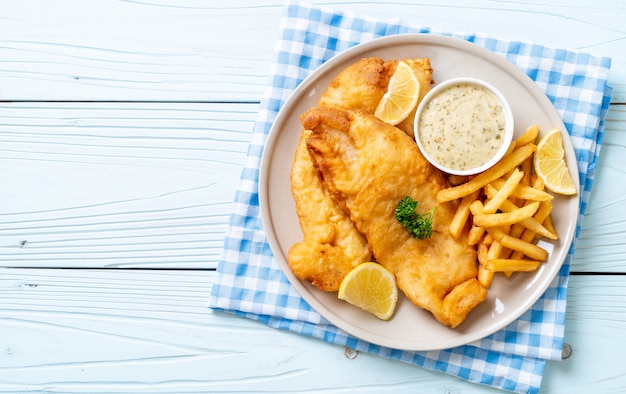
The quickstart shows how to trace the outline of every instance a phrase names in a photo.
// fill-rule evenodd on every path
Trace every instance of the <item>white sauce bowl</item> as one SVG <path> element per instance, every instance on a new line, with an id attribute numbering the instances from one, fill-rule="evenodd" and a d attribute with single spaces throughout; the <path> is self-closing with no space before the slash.
<path id="1" fill-rule="evenodd" d="M 460 175 L 472 175 L 482 172 L 496 164 L 506 152 L 513 138 L 514 124 L 512 112 L 507 100 L 495 87 L 481 80 L 470 78 L 456 78 L 440 83 L 427 93 L 417 108 L 414 125 L 416 142 L 425 158 L 436 167 L 449 174 Z"/>

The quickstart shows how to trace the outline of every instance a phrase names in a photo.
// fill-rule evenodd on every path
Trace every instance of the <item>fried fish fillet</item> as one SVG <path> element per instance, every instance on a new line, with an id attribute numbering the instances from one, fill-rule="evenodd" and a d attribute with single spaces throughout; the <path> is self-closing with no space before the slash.
<path id="1" fill-rule="evenodd" d="M 357 231 L 349 217 L 337 206 L 322 185 L 319 176 L 310 159 L 306 144 L 307 139 L 311 132 L 304 129 L 297 148 L 291 172 L 291 186 L 303 235 L 303 241 L 293 245 L 288 252 L 288 263 L 294 275 L 300 279 L 309 281 L 315 286 L 324 291 L 337 291 L 342 280 L 356 265 L 371 260 L 371 254 L 366 240 L 362 234 Z"/>
<path id="2" fill-rule="evenodd" d="M 399 60 L 393 59 L 386 61 L 377 57 L 364 58 L 342 70 L 331 82 L 319 101 L 318 105 L 320 106 L 362 110 L 373 114 L 382 98 L 388 89 L 389 81 L 396 69 Z M 419 103 L 432 86 L 432 70 L 429 58 L 413 58 L 402 60 L 410 66 L 419 81 L 420 87 Z M 414 137 L 414 126 L 415 108 L 407 118 L 396 126 L 406 132 L 409 136 Z"/>
<path id="3" fill-rule="evenodd" d="M 353 267 L 372 258 L 365 237 L 356 229 L 348 216 L 338 207 L 320 182 L 319 177 L 310 160 L 305 143 L 310 131 L 304 130 L 296 151 L 291 171 L 291 187 L 303 235 L 303 241 L 293 245 L 288 254 L 288 262 L 295 276 L 301 279 L 310 281 L 313 285 L 325 291 L 337 291 L 342 279 Z M 324 92 L 319 102 L 319 106 L 326 106 L 364 110 L 373 113 L 388 88 L 389 80 L 395 71 L 398 61 L 392 60 L 385 61 L 380 58 L 364 58 L 341 71 Z M 411 66 L 420 82 L 420 99 L 430 88 L 432 74 L 429 59 L 407 59 L 406 62 Z M 399 125 L 409 134 L 413 133 L 413 114 Z"/>
<path id="4" fill-rule="evenodd" d="M 301 118 L 304 128 L 313 131 L 307 141 L 307 146 L 314 165 L 320 173 L 323 184 L 339 207 L 343 208 L 357 228 L 366 238 L 376 261 L 394 273 L 399 287 L 415 305 L 431 312 L 439 322 L 454 328 L 466 319 L 467 314 L 486 298 L 487 290 L 477 281 L 477 266 L 475 249 L 467 243 L 467 230 L 456 240 L 449 234 L 449 226 L 455 211 L 454 203 L 437 204 L 436 199 L 437 192 L 448 186 L 445 176 L 426 161 L 412 139 L 399 129 L 383 122 L 363 111 L 319 107 L 308 110 Z M 433 236 L 424 240 L 414 239 L 395 218 L 395 207 L 404 196 L 410 196 L 419 202 L 418 211 L 426 212 L 436 206 L 433 222 Z"/>

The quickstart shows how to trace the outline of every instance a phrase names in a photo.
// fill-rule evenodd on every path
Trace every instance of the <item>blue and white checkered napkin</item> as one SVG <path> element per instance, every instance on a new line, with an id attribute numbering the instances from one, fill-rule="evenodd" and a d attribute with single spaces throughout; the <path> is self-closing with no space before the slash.
<path id="1" fill-rule="evenodd" d="M 306 303 L 289 283 L 274 259 L 266 239 L 258 205 L 258 179 L 261 156 L 267 135 L 280 108 L 299 83 L 312 71 L 334 55 L 354 45 L 387 35 L 407 33 L 439 34 L 467 40 L 503 56 L 528 74 L 546 93 L 562 117 L 575 147 L 581 182 L 581 204 L 577 230 L 578 235 L 593 181 L 604 129 L 604 120 L 610 101 L 611 88 L 607 86 L 610 59 L 573 51 L 545 47 L 526 42 L 501 40 L 478 34 L 449 33 L 396 20 L 384 21 L 357 17 L 353 14 L 288 3 L 280 27 L 282 36 L 253 134 L 247 161 L 238 190 L 210 302 L 212 308 L 258 320 L 272 326 L 319 338 L 329 342 L 451 374 L 467 380 L 517 392 L 533 393 L 539 390 L 546 360 L 560 360 L 563 343 L 567 284 L 575 242 L 557 278 L 533 307 L 516 321 L 497 333 L 468 345 L 440 351 L 412 352 L 383 348 L 351 337 L 325 320 Z"/>

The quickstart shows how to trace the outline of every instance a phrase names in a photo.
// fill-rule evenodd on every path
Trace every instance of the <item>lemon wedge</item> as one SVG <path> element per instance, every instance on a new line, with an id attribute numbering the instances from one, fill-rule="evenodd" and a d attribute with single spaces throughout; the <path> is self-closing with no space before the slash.
<path id="1" fill-rule="evenodd" d="M 395 71 L 390 79 L 388 89 L 379 103 L 373 115 L 381 120 L 392 125 L 397 125 L 408 117 L 417 104 L 420 92 L 420 85 L 418 80 L 410 66 L 405 61 L 399 61 Z"/>
<path id="2" fill-rule="evenodd" d="M 564 151 L 561 133 L 559 129 L 553 129 L 541 138 L 537 146 L 534 159 L 534 168 L 536 173 L 543 181 L 547 189 L 555 193 L 566 195 L 574 195 L 578 193 L 564 158 Z"/>
<path id="3" fill-rule="evenodd" d="M 373 314 L 381 320 L 389 320 L 394 313 L 398 297 L 398 292 L 395 278 L 393 274 L 382 266 L 373 262 L 367 262 L 359 265 L 350 271 L 341 282 L 338 293 L 338 298 Z"/>

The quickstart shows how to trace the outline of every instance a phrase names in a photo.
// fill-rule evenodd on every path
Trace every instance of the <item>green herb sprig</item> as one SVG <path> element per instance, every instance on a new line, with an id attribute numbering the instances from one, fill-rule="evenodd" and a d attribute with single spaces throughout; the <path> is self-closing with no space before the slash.
<path id="1" fill-rule="evenodd" d="M 415 212 L 419 203 L 408 196 L 405 196 L 398 204 L 395 211 L 395 217 L 409 232 L 413 238 L 420 239 L 430 238 L 432 235 L 433 218 L 436 207 L 434 207 L 429 212 L 422 214 Z"/>

